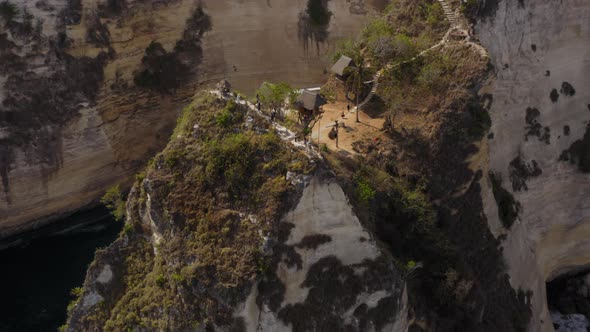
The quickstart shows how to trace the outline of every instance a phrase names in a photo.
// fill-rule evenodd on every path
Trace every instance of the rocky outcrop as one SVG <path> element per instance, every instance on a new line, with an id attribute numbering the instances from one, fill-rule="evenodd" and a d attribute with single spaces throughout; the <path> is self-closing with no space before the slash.
<path id="1" fill-rule="evenodd" d="M 176 130 L 177 135 L 148 168 L 144 178 L 133 186 L 128 200 L 126 225 L 118 240 L 99 253 L 87 273 L 83 292 L 70 308 L 68 324 L 64 329 L 70 331 L 116 331 L 140 327 L 147 330 L 203 331 L 270 331 L 349 330 L 354 331 L 405 330 L 407 312 L 402 280 L 391 259 L 359 221 L 342 189 L 332 174 L 324 170 L 321 162 L 305 153 L 306 146 L 292 145 L 257 112 L 244 106 L 209 95 L 200 97 L 185 112 Z M 222 125 L 209 119 L 218 117 L 225 112 L 231 112 L 230 124 Z"/>
<path id="2" fill-rule="evenodd" d="M 298 23 L 306 3 L 282 0 L 237 2 L 228 0 L 203 1 L 204 12 L 198 9 L 197 3 L 187 0 L 163 1 L 119 1 L 97 2 L 81 0 L 42 0 L 15 3 L 18 16 L 0 19 L 0 181 L 0 237 L 38 227 L 54 219 L 96 202 L 108 187 L 118 183 L 128 186 L 140 166 L 152 155 L 163 147 L 174 125 L 179 110 L 201 85 L 228 77 L 239 90 L 252 91 L 265 80 L 286 81 L 296 85 L 318 84 L 324 76 L 322 72 L 328 61 L 326 55 L 334 40 L 357 33 L 372 7 L 362 1 L 352 3 L 328 2 L 332 14 L 323 43 L 308 51 L 298 32 Z M 154 74 L 164 72 L 167 76 Z"/>
<path id="3" fill-rule="evenodd" d="M 378 247 L 370 234 L 362 227 L 341 187 L 332 180 L 312 177 L 308 182 L 296 207 L 285 216 L 283 221 L 292 227 L 285 245 L 293 247 L 300 260 L 297 264 L 290 265 L 286 262 L 280 262 L 275 273 L 284 287 L 284 300 L 275 307 L 265 302 L 260 308 L 256 304 L 258 289 L 254 288 L 238 314 L 245 319 L 246 331 L 296 331 L 352 329 L 362 331 L 403 331 L 405 316 L 399 313 L 403 309 L 401 280 L 396 274 L 391 262 Z"/>
<path id="4" fill-rule="evenodd" d="M 521 209 L 513 225 L 508 230 L 499 222 L 504 210 L 493 197 L 490 179 L 483 179 L 485 210 L 490 228 L 498 238 L 504 238 L 502 244 L 512 287 L 532 292 L 532 318 L 529 325 L 529 331 L 553 331 L 553 325 L 547 308 L 545 282 L 562 274 L 579 270 L 590 265 L 590 211 L 587 207 L 587 198 L 590 193 L 590 185 L 586 163 L 590 151 L 586 142 L 589 114 L 590 92 L 586 87 L 590 84 L 590 54 L 587 49 L 590 44 L 590 5 L 585 1 L 486 1 L 484 15 L 477 24 L 476 29 L 482 43 L 488 50 L 496 71 L 496 78 L 487 91 L 493 95 L 493 105 L 490 111 L 492 122 L 491 133 L 486 143 L 490 170 L 503 178 L 502 186 L 511 192 Z"/>

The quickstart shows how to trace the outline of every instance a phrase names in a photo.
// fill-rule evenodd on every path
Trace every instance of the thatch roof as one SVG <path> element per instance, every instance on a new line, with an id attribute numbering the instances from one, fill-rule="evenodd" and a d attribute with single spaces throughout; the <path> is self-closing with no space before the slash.
<path id="1" fill-rule="evenodd" d="M 310 110 L 314 110 L 327 103 L 326 102 L 318 93 L 317 93 L 305 90 L 303 90 L 301 94 L 298 97 L 297 101 L 299 105 L 300 105 L 305 109 Z"/>
<path id="2" fill-rule="evenodd" d="M 339 60 L 335 63 L 331 69 L 332 72 L 343 77 L 345 69 L 351 65 L 352 61 L 353 60 L 349 57 L 342 55 Z"/>

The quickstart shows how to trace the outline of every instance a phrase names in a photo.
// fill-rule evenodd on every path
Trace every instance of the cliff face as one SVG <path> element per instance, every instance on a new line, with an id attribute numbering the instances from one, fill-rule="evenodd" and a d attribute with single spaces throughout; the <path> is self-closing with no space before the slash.
<path id="1" fill-rule="evenodd" d="M 514 207 L 519 216 L 508 230 L 502 225 L 499 216 L 506 208 L 498 208 L 489 178 L 483 181 L 485 208 L 490 228 L 497 236 L 505 237 L 502 244 L 513 288 L 532 291 L 533 316 L 529 326 L 529 331 L 553 331 L 546 301 L 545 282 L 562 274 L 586 268 L 590 263 L 590 211 L 587 206 L 587 198 L 590 193 L 590 184 L 588 174 L 590 102 L 590 92 L 587 88 L 590 83 L 590 4 L 585 1 L 558 2 L 554 1 L 490 1 L 490 5 L 485 17 L 477 24 L 477 31 L 483 45 L 489 51 L 496 73 L 496 78 L 489 89 L 494 101 L 490 113 L 492 120 L 491 135 L 487 141 L 488 148 L 489 170 L 501 176 L 503 187 L 515 197 Z"/>
<path id="2" fill-rule="evenodd" d="M 344 193 L 331 174 L 317 164 L 316 153 L 301 145 L 291 145 L 287 140 L 294 135 L 282 127 L 274 125 L 244 104 L 236 104 L 205 93 L 186 109 L 170 143 L 154 160 L 129 194 L 126 226 L 119 239 L 105 250 L 100 250 L 88 271 L 83 292 L 69 311 L 67 331 L 118 331 L 130 329 L 188 331 L 278 331 L 343 330 L 362 331 L 404 329 L 406 310 L 401 279 L 391 260 L 360 223 Z"/>
<path id="3" fill-rule="evenodd" d="M 0 237 L 30 229 L 95 202 L 114 183 L 130 184 L 133 175 L 148 158 L 163 147 L 173 127 L 179 110 L 201 85 L 229 77 L 239 90 L 252 91 L 264 80 L 284 80 L 297 85 L 319 84 L 328 60 L 325 56 L 331 41 L 354 34 L 359 30 L 372 6 L 361 1 L 353 3 L 330 2 L 330 10 L 334 13 L 328 25 L 317 31 L 309 32 L 299 14 L 305 9 L 306 1 L 203 1 L 204 12 L 192 1 L 111 1 L 107 2 L 46 0 L 14 2 L 19 13 L 0 18 L 0 165 Z"/>

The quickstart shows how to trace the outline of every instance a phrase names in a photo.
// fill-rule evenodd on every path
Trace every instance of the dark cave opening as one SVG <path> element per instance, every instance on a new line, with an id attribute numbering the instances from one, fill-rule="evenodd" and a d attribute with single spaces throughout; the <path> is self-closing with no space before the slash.
<path id="1" fill-rule="evenodd" d="M 555 330 L 559 332 L 565 331 L 572 332 L 581 332 L 590 331 L 590 323 L 588 317 L 590 317 L 590 270 L 586 270 L 573 274 L 566 274 L 547 282 L 546 284 L 547 302 Z"/>

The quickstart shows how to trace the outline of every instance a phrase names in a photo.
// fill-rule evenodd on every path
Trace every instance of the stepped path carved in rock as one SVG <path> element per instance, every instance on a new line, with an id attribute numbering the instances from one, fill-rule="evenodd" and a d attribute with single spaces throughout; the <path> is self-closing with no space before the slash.
<path id="1" fill-rule="evenodd" d="M 463 40 L 458 41 L 458 43 L 465 43 L 472 47 L 484 58 L 488 58 L 487 50 L 480 45 L 472 41 L 472 37 L 467 25 L 465 18 L 460 14 L 460 9 L 452 10 L 445 0 L 438 0 L 442 7 L 444 13 L 451 26 L 440 41 L 433 46 L 421 52 L 411 59 L 404 61 L 395 63 L 391 62 L 386 65 L 376 72 L 372 79 L 372 80 L 368 82 L 373 84 L 369 93 L 361 103 L 354 108 L 355 112 L 362 108 L 371 101 L 378 89 L 379 85 L 379 80 L 385 71 L 390 70 L 403 64 L 411 62 L 422 56 L 451 42 L 450 38 L 451 34 L 455 36 L 465 36 Z"/>

